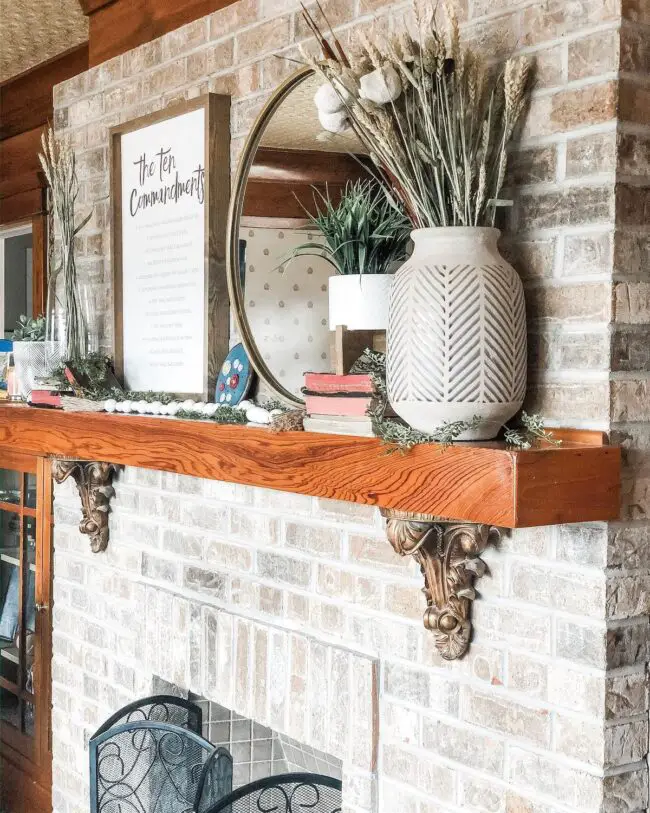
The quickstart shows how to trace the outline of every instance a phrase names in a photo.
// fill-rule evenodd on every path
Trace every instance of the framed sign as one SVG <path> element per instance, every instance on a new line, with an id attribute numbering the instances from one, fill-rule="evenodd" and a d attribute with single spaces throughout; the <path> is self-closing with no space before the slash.
<path id="1" fill-rule="evenodd" d="M 111 150 L 111 190 L 113 222 L 114 349 L 116 373 L 129 390 L 167 392 L 186 397 L 212 398 L 220 363 L 228 352 L 229 310 L 225 265 L 227 216 L 230 184 L 230 97 L 210 94 L 112 128 L 110 132 Z"/>

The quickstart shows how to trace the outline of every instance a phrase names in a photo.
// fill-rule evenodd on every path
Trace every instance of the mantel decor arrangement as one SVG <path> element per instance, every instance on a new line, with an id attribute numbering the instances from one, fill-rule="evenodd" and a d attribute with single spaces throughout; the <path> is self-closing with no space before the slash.
<path id="1" fill-rule="evenodd" d="M 416 8 L 418 32 L 371 40 L 361 34 L 358 53 L 346 53 L 328 25 L 329 42 L 305 8 L 304 15 L 323 49 L 324 61 L 311 59 L 277 88 L 263 107 L 244 144 L 232 195 L 229 191 L 229 100 L 211 94 L 111 130 L 114 288 L 117 382 L 109 380 L 110 358 L 89 354 L 65 376 L 75 395 L 52 412 L 0 404 L 0 442 L 59 459 L 53 468 L 56 480 L 75 479 L 82 503 L 81 528 L 98 554 L 108 546 L 108 520 L 117 466 L 134 466 L 380 507 L 386 519 L 388 541 L 399 556 L 412 556 L 421 568 L 427 605 L 423 621 L 443 659 L 462 658 L 471 642 L 471 607 L 485 566 L 480 555 L 507 528 L 615 519 L 619 515 L 620 449 L 609 447 L 603 433 L 554 428 L 551 436 L 538 416 L 521 415 L 522 429 L 509 425 L 502 441 L 490 440 L 522 407 L 526 385 L 526 326 L 522 282 L 498 253 L 496 219 L 507 166 L 507 151 L 527 106 L 530 66 L 524 58 L 489 67 L 471 47 L 461 46 L 458 24 L 451 10 L 441 28 L 434 7 Z M 305 417 L 334 416 L 349 433 L 303 430 Z M 385 291 L 390 286 L 387 355 L 374 348 L 374 331 L 386 327 Z M 227 286 L 241 345 L 230 349 Z M 248 393 L 253 371 L 267 390 Z M 354 421 L 370 425 L 364 438 L 354 431 Z M 343 341 L 346 332 L 360 334 L 348 343 L 349 367 Z M 358 349 L 356 341 L 366 330 L 373 339 Z"/>
<path id="2" fill-rule="evenodd" d="M 522 407 L 526 386 L 526 326 L 523 288 L 517 273 L 500 255 L 497 246 L 498 232 L 494 227 L 497 207 L 508 204 L 499 198 L 507 168 L 507 150 L 528 100 L 530 65 L 525 58 L 512 58 L 502 66 L 490 67 L 473 47 L 461 45 L 457 19 L 450 5 L 446 5 L 446 28 L 440 27 L 436 3 L 415 4 L 418 32 L 414 38 L 404 30 L 391 38 L 359 36 L 360 50 L 349 55 L 334 36 L 331 44 L 306 9 L 303 15 L 323 48 L 324 62 L 303 53 L 303 57 L 328 83 L 315 97 L 321 123 L 330 131 L 340 134 L 351 128 L 367 150 L 390 199 L 398 199 L 413 225 L 414 253 L 396 274 L 390 301 L 387 372 L 389 400 L 396 413 L 417 430 L 433 432 L 445 421 L 459 425 L 458 440 L 493 439 L 502 425 Z"/>

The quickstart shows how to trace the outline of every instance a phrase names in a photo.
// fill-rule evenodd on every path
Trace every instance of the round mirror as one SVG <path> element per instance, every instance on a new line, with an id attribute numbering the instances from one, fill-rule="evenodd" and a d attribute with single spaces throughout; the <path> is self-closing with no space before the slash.
<path id="1" fill-rule="evenodd" d="M 311 69 L 306 67 L 290 77 L 275 93 L 260 114 L 245 145 L 236 180 L 229 218 L 229 259 L 228 278 L 231 301 L 243 343 L 260 378 L 280 397 L 293 403 L 303 403 L 301 392 L 306 371 L 330 371 L 330 334 L 328 318 L 328 281 L 335 272 L 331 264 L 319 256 L 292 256 L 299 245 L 321 243 L 324 239 L 309 217 L 317 214 L 325 196 L 334 203 L 339 200 L 347 182 L 369 177 L 361 161 L 363 148 L 351 129 L 339 135 L 324 134 L 313 98 L 323 80 Z"/>

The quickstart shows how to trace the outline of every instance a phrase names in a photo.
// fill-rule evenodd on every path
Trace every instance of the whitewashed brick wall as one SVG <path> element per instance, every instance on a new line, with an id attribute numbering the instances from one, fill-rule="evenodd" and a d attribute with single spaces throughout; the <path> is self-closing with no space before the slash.
<path id="1" fill-rule="evenodd" d="M 372 812 L 377 790 L 383 811 L 525 811 L 524 799 L 547 804 L 543 811 L 596 813 L 605 792 L 609 811 L 645 809 L 646 776 L 641 764 L 647 750 L 647 704 L 644 662 L 637 666 L 638 638 L 609 639 L 604 615 L 608 537 L 605 525 L 572 526 L 519 532 L 485 557 L 492 573 L 480 582 L 481 599 L 475 603 L 476 637 L 466 661 L 444 663 L 420 621 L 424 604 L 418 567 L 392 553 L 376 509 L 129 468 L 117 481 L 108 552 L 95 556 L 77 530 L 78 497 L 72 485 L 57 489 L 56 508 L 54 709 L 56 811 L 84 811 L 87 758 L 83 742 L 116 707 L 149 692 L 154 674 L 345 759 L 348 808 Z M 379 680 L 378 790 L 374 784 L 373 675 Z M 621 785 L 630 804 L 620 807 Z M 66 793 L 71 776 L 77 795 Z M 603 787 L 603 766 L 612 777 Z M 604 671 L 615 656 L 618 668 Z"/>
<path id="2" fill-rule="evenodd" d="M 150 691 L 153 674 L 231 706 L 304 741 L 317 737 L 346 762 L 345 811 L 388 813 L 636 813 L 648 810 L 648 687 L 650 583 L 650 237 L 648 230 L 650 0 L 466 0 L 464 30 L 497 55 L 521 50 L 537 57 L 538 78 L 521 149 L 512 157 L 511 178 L 515 205 L 502 243 L 526 281 L 531 352 L 529 408 L 541 411 L 552 423 L 606 429 L 626 447 L 623 502 L 620 522 L 518 531 L 486 555 L 492 574 L 481 579 L 474 614 L 475 638 L 467 660 L 451 664 L 441 661 L 421 622 L 421 579 L 414 565 L 393 555 L 374 509 L 131 469 L 119 476 L 108 552 L 93 556 L 77 531 L 78 499 L 67 485 L 56 490 L 54 652 L 54 813 L 87 812 L 87 737 L 115 708 Z M 232 94 L 233 160 L 265 98 L 293 66 L 274 54 L 294 56 L 307 34 L 292 0 L 244 0 L 61 84 L 55 92 L 55 125 L 78 149 L 82 179 L 81 205 L 95 212 L 79 243 L 79 272 L 95 283 L 98 312 L 106 314 L 102 342 L 110 347 L 111 276 L 108 127 L 208 90 Z M 345 40 L 359 20 L 374 20 L 381 31 L 412 19 L 409 5 L 374 0 L 326 0 L 327 12 Z M 341 709 L 323 706 L 324 696 L 341 695 L 343 670 L 348 680 L 345 704 L 355 725 L 344 731 Z M 369 730 L 367 714 L 378 707 L 378 730 Z M 309 691 L 322 679 L 322 693 Z"/>

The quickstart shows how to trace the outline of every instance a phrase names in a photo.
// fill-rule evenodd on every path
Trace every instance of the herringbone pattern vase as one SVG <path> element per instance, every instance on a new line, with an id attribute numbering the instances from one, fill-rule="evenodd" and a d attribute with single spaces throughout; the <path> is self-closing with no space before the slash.
<path id="1" fill-rule="evenodd" d="M 487 439 L 495 436 L 501 425 L 519 410 L 524 400 L 526 384 L 526 326 L 524 294 L 521 282 L 513 268 L 502 259 L 496 246 L 498 231 L 490 229 L 432 229 L 415 232 L 416 249 L 410 260 L 397 272 L 391 295 L 388 337 L 388 389 L 390 402 L 397 413 L 415 428 L 430 432 L 449 421 L 482 419 L 478 428 L 461 439 Z"/>

